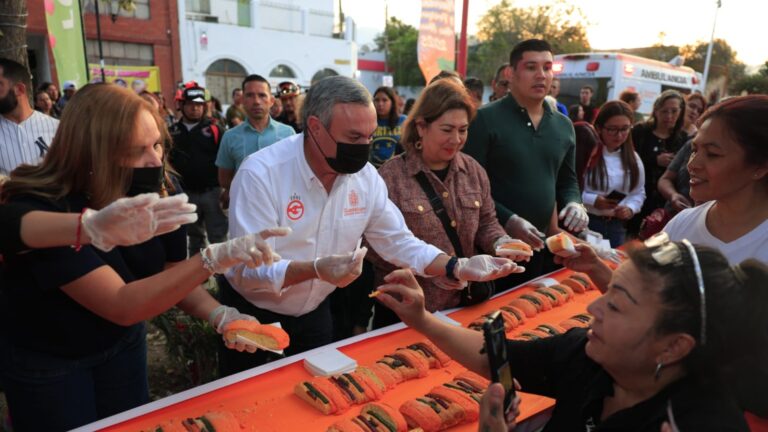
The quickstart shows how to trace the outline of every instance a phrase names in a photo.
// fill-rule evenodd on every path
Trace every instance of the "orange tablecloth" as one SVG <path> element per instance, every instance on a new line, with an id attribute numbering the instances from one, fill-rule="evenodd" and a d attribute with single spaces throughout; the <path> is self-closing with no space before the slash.
<path id="1" fill-rule="evenodd" d="M 170 418 L 184 418 L 200 416 L 209 411 L 230 411 L 245 424 L 248 431 L 323 431 L 338 419 L 358 415 L 360 407 L 353 407 L 345 413 L 337 416 L 325 416 L 292 394 L 295 384 L 312 376 L 304 369 L 301 359 L 290 364 L 179 402 L 163 408 L 137 415 L 133 418 L 101 429 L 107 431 L 130 431 L 153 430 L 155 426 Z M 345 354 L 357 360 L 359 365 L 371 364 L 383 355 L 392 352 L 397 348 L 424 339 L 422 335 L 408 328 L 371 338 L 338 348 Z M 381 400 L 397 408 L 406 400 L 425 394 L 433 387 L 448 381 L 464 368 L 455 363 L 444 369 L 431 370 L 427 377 L 404 382 L 386 393 Z M 563 320 L 584 312 L 587 305 L 600 294 L 597 290 L 577 295 L 572 301 L 528 320 L 525 325 L 511 331 L 509 336 L 544 323 L 557 324 Z M 449 316 L 465 325 L 484 313 L 494 310 L 533 288 L 524 286 L 482 304 L 456 311 Z M 520 419 L 524 420 L 553 406 L 553 399 L 523 393 Z M 453 427 L 451 431 L 477 431 L 477 423 Z M 564 270 L 549 276 L 559 281 L 570 273 Z"/>

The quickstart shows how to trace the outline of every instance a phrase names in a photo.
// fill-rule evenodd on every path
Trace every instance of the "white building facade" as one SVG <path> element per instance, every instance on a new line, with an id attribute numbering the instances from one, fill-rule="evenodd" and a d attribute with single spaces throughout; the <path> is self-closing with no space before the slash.
<path id="1" fill-rule="evenodd" d="M 354 21 L 350 17 L 340 20 L 335 11 L 335 0 L 179 0 L 179 11 L 182 75 L 184 81 L 195 80 L 226 104 L 230 103 L 232 90 L 239 87 L 246 75 L 254 73 L 266 77 L 273 86 L 282 81 L 292 81 L 305 88 L 318 79 L 330 75 L 356 76 L 357 67 L 357 50 Z"/>

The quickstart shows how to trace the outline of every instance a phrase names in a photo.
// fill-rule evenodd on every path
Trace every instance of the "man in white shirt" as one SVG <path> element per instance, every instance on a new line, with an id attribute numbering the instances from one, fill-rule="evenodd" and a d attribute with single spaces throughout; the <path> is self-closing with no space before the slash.
<path id="1" fill-rule="evenodd" d="M 469 281 L 492 280 L 522 269 L 509 260 L 485 255 L 456 259 L 414 237 L 407 227 L 399 210 L 389 199 L 385 184 L 372 165 L 367 163 L 370 147 L 370 137 L 377 126 L 376 113 L 369 93 L 361 84 L 351 78 L 336 76 L 319 81 L 307 93 L 302 112 L 305 133 L 287 138 L 248 157 L 236 172 L 230 193 L 230 229 L 233 236 L 259 231 L 272 226 L 291 227 L 294 233 L 284 238 L 269 239 L 273 248 L 283 259 L 272 265 L 253 269 L 241 266 L 231 269 L 221 283 L 221 301 L 255 317 L 265 323 L 279 321 L 290 335 L 291 345 L 285 352 L 290 355 L 330 343 L 332 339 L 332 321 L 328 297 L 337 287 L 346 287 L 359 276 L 366 248 L 355 251 L 362 234 L 380 256 L 401 267 L 408 267 L 419 274 Z M 220 369 L 223 376 L 270 361 L 263 352 L 247 355 L 222 351 Z"/>
<path id="2" fill-rule="evenodd" d="M 8 176 L 11 171 L 20 165 L 25 164 L 37 165 L 43 158 L 53 140 L 59 121 L 33 109 L 30 102 L 29 93 L 32 88 L 30 75 L 26 67 L 14 61 L 7 59 L 0 59 L 0 176 Z"/>

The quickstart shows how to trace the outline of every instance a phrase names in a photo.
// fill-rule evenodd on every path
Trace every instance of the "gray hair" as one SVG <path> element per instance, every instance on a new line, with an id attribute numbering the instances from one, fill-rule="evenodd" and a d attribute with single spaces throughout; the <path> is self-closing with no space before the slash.
<path id="1" fill-rule="evenodd" d="M 330 128 L 331 117 L 333 108 L 336 104 L 343 103 L 353 103 L 368 106 L 372 104 L 372 99 L 370 94 L 366 88 L 359 82 L 351 78 L 342 76 L 331 76 L 323 79 L 312 85 L 306 94 L 301 113 L 301 119 L 306 128 L 308 124 L 307 120 L 311 116 L 316 116 L 326 128 Z"/>

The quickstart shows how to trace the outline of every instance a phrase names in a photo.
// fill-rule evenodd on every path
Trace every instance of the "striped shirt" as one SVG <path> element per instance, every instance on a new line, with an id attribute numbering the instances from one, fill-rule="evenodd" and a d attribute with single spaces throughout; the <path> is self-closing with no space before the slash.
<path id="1" fill-rule="evenodd" d="M 41 162 L 52 141 L 60 121 L 37 111 L 33 111 L 32 115 L 19 124 L 0 115 L 0 175 L 8 175 L 14 169 L 22 164 L 30 164 L 35 165 Z"/>

